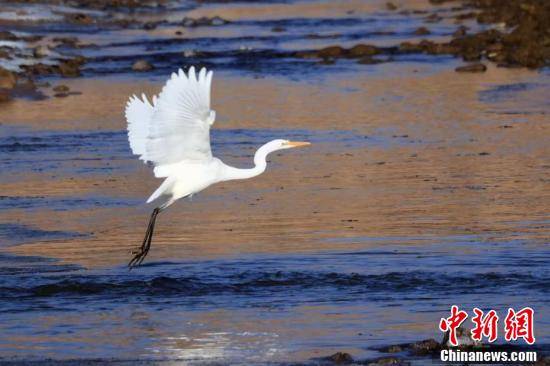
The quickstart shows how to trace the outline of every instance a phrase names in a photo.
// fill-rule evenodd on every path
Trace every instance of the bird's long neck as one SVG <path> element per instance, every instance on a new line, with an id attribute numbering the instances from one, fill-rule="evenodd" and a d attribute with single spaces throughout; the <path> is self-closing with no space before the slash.
<path id="1" fill-rule="evenodd" d="M 269 144 L 265 144 L 257 150 L 254 156 L 254 162 L 255 166 L 253 168 L 243 169 L 227 166 L 224 172 L 224 180 L 228 180 L 247 179 L 257 176 L 263 173 L 266 169 L 267 164 L 266 159 L 267 155 L 275 150 L 269 148 Z"/>

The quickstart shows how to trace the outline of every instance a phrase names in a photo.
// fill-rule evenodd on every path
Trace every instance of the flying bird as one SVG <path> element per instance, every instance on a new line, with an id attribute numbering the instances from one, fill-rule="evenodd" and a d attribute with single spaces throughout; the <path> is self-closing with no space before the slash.
<path id="1" fill-rule="evenodd" d="M 266 171 L 266 156 L 274 151 L 310 145 L 310 142 L 296 142 L 283 139 L 275 139 L 261 146 L 254 155 L 254 168 L 242 169 L 227 165 L 212 155 L 210 143 L 210 129 L 215 120 L 216 114 L 211 108 L 210 97 L 213 72 L 202 68 L 197 75 L 194 67 L 190 67 L 187 74 L 181 69 L 171 75 L 159 95 L 150 102 L 143 93 L 141 98 L 132 95 L 127 103 L 125 113 L 130 147 L 133 153 L 146 163 L 153 163 L 155 177 L 165 179 L 147 200 L 147 204 L 154 201 L 160 202 L 152 212 L 142 245 L 134 254 L 128 265 L 130 269 L 141 264 L 150 250 L 157 215 L 179 199 L 193 195 L 216 183 L 225 181 L 252 178 Z"/>

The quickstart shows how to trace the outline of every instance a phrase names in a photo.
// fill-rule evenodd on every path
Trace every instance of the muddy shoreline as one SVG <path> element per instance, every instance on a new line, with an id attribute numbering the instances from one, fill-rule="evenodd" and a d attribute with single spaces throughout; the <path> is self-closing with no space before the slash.
<path id="1" fill-rule="evenodd" d="M 267 50 L 206 51 L 198 49 L 186 55 L 188 63 L 211 65 L 211 60 L 235 57 L 241 65 L 268 60 L 304 60 L 309 66 L 334 64 L 339 60 L 345 59 L 365 65 L 370 65 L 393 61 L 401 56 L 420 54 L 439 56 L 444 55 L 461 58 L 469 64 L 455 68 L 457 72 L 485 72 L 487 68 L 485 62 L 491 62 L 501 67 L 523 67 L 537 69 L 547 67 L 550 62 L 550 4 L 541 0 L 517 0 L 506 2 L 487 0 L 467 1 L 431 0 L 432 8 L 428 10 L 411 10 L 388 2 L 388 11 L 404 16 L 411 14 L 423 16 L 425 25 L 412 32 L 419 37 L 430 34 L 430 24 L 441 22 L 443 15 L 448 21 L 453 19 L 456 26 L 450 41 L 442 42 L 427 40 L 416 42 L 405 42 L 384 47 L 368 44 L 359 43 L 349 47 L 335 45 L 318 49 L 306 49 L 295 51 Z M 93 49 L 97 45 L 81 43 L 78 37 L 69 35 L 47 38 L 40 31 L 22 35 L 13 34 L 12 29 L 24 31 L 45 23 L 30 21 L 24 19 L 0 22 L 0 40 L 9 43 L 0 47 L 0 58 L 8 62 L 15 59 L 22 60 L 20 65 L 10 70 L 0 66 L 0 100 L 5 102 L 15 97 L 25 97 L 38 100 L 46 97 L 45 88 L 53 87 L 42 80 L 49 76 L 60 76 L 64 78 L 80 77 L 86 63 L 104 64 L 126 62 L 131 64 L 125 68 L 115 68 L 108 73 L 142 73 L 155 72 L 159 62 L 171 64 L 166 70 L 177 68 L 181 63 L 181 53 L 160 53 L 142 58 L 130 55 L 89 58 L 82 55 L 81 49 Z M 101 13 L 68 11 L 64 13 L 53 24 L 65 23 L 76 31 L 86 31 L 101 32 L 116 29 L 143 29 L 148 32 L 167 25 L 181 27 L 174 34 L 175 38 L 165 40 L 164 45 L 178 44 L 184 41 L 186 29 L 201 27 L 222 27 L 233 22 L 219 16 L 185 17 L 179 21 L 151 20 L 134 16 L 134 11 L 157 11 L 165 8 L 168 3 L 151 3 L 134 1 L 108 0 L 93 2 L 81 0 L 76 5 L 83 9 L 99 9 L 107 12 Z M 32 1 L 31 4 L 53 4 L 63 6 L 75 7 L 75 1 Z M 479 31 L 471 31 L 462 22 L 473 21 L 490 28 Z M 283 38 L 287 28 L 274 25 L 271 30 Z M 24 43 L 24 48 L 12 47 L 10 43 Z M 442 13 L 439 7 L 448 4 L 453 5 Z M 53 94 L 59 97 L 71 95 L 65 91 Z M 311 34 L 312 39 L 326 36 Z M 162 47 L 162 43 L 155 41 L 155 47 Z"/>
<path id="2" fill-rule="evenodd" d="M 405 343 L 373 348 L 388 355 L 371 359 L 354 359 L 351 354 L 344 352 L 338 352 L 329 356 L 319 359 L 321 365 L 357 365 L 380 366 L 388 365 L 401 366 L 419 365 L 425 362 L 430 362 L 430 364 L 445 364 L 445 362 L 441 362 L 440 355 L 443 350 L 450 350 L 468 352 L 537 352 L 537 362 L 516 363 L 519 365 L 548 365 L 550 362 L 550 351 L 546 345 L 542 345 L 537 347 L 528 347 L 519 345 L 501 344 L 500 345 L 490 344 L 465 345 L 457 347 L 451 347 L 445 344 L 445 338 L 440 343 L 434 339 L 428 339 L 417 342 Z M 506 364 L 504 363 L 491 363 L 495 365 Z"/>
<path id="3" fill-rule="evenodd" d="M 433 365 L 449 364 L 440 361 L 440 354 L 442 350 L 450 350 L 468 352 L 505 352 L 509 354 L 513 352 L 537 352 L 537 362 L 519 362 L 514 365 L 523 366 L 533 365 L 538 366 L 544 366 L 550 363 L 549 350 L 543 346 L 535 347 L 529 347 L 510 345 L 485 345 L 473 347 L 464 347 L 452 348 L 441 346 L 434 338 L 421 341 L 394 345 L 375 349 L 388 355 L 374 358 L 362 359 L 354 358 L 351 354 L 344 352 L 337 352 L 326 357 L 314 358 L 310 362 L 290 363 L 268 363 L 274 366 L 306 366 L 310 365 L 323 366 L 344 365 L 391 366 L 401 366 L 422 365 L 426 363 Z M 65 360 L 45 359 L 38 361 L 12 361 L 6 360 L 1 363 L 7 366 L 56 365 L 92 366 L 97 365 L 109 365 L 113 364 L 120 365 L 170 365 L 176 362 L 184 362 L 193 365 L 220 365 L 224 363 L 193 362 L 188 363 L 188 360 L 168 359 L 164 360 L 122 359 L 72 359 Z M 504 365 L 508 363 L 483 363 L 494 365 Z"/>

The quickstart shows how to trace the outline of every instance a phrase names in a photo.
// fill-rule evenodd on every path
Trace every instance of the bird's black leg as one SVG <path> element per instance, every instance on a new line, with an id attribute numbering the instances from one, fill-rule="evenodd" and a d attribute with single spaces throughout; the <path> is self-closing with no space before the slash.
<path id="1" fill-rule="evenodd" d="M 149 237 L 148 237 L 145 249 L 144 255 L 142 256 L 141 257 L 137 263 L 137 265 L 140 265 L 143 261 L 146 256 L 147 255 L 150 248 L 154 231 L 156 220 L 157 215 L 160 210 L 152 217 L 152 221 L 149 233 Z"/>
<path id="2" fill-rule="evenodd" d="M 131 269 L 136 266 L 140 265 L 148 253 L 150 248 L 157 215 L 160 211 L 160 207 L 156 207 L 153 211 L 151 215 L 147 230 L 142 244 L 138 251 L 132 253 L 134 256 L 128 264 L 128 267 Z"/>

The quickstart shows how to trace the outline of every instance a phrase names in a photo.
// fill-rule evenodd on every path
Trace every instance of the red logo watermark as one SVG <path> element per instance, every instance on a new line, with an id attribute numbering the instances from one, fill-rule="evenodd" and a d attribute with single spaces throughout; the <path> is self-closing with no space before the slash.
<path id="1" fill-rule="evenodd" d="M 487 337 L 488 342 L 491 343 L 497 339 L 498 335 L 498 329 L 497 327 L 499 318 L 495 310 L 490 310 L 485 316 L 483 311 L 477 308 L 473 309 L 475 316 L 471 319 L 474 323 L 474 327 L 471 331 L 471 338 L 476 341 L 482 341 L 483 336 Z"/>
<path id="2" fill-rule="evenodd" d="M 505 340 L 508 342 L 523 338 L 526 343 L 531 344 L 535 343 L 534 328 L 534 310 L 528 306 L 516 312 L 516 311 L 510 308 L 504 321 Z M 474 324 L 471 334 L 471 339 L 475 341 L 481 341 L 485 337 L 490 344 L 498 338 L 498 330 L 499 316 L 495 310 L 491 310 L 485 313 L 478 308 L 473 308 L 474 315 L 471 320 Z M 446 318 L 441 318 L 439 325 L 439 329 L 443 332 L 449 332 L 449 341 L 451 345 L 458 346 L 457 330 L 468 317 L 468 313 L 459 309 L 455 304 L 451 308 L 451 315 Z"/>
<path id="3" fill-rule="evenodd" d="M 451 308 L 451 316 L 447 318 L 441 318 L 439 326 L 439 329 L 444 332 L 449 331 L 449 340 L 452 345 L 458 345 L 457 337 L 456 332 L 457 328 L 468 318 L 468 314 L 464 311 L 459 311 L 457 306 L 453 305 Z"/>
<path id="4" fill-rule="evenodd" d="M 505 337 L 506 341 L 517 340 L 518 338 L 522 338 L 529 344 L 535 343 L 533 317 L 534 319 L 534 311 L 531 307 L 526 307 L 517 312 L 510 308 L 509 307 L 505 322 Z"/>

